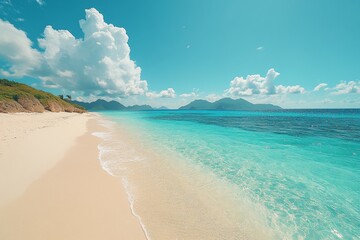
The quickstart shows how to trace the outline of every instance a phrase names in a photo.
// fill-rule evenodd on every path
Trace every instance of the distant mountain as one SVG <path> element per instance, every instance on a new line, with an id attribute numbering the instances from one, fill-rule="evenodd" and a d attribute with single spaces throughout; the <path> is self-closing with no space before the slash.
<path id="1" fill-rule="evenodd" d="M 74 103 L 84 107 L 86 109 L 90 111 L 96 111 L 115 110 L 122 110 L 126 109 L 126 107 L 118 102 L 116 101 L 110 101 L 110 102 L 100 99 L 99 99 L 94 102 L 87 103 L 85 102 L 75 101 L 71 101 Z"/>
<path id="2" fill-rule="evenodd" d="M 164 106 L 162 106 L 158 108 L 155 109 L 160 110 L 166 110 L 170 109 Z"/>
<path id="3" fill-rule="evenodd" d="M 4 113 L 23 112 L 43 112 L 47 111 L 56 112 L 74 112 L 81 113 L 86 112 L 84 108 L 75 104 L 68 100 L 63 98 L 44 91 L 38 90 L 25 84 L 7 80 L 8 79 L 0 79 L 0 112 Z M 67 97 L 71 99 L 71 96 Z"/>
<path id="4" fill-rule="evenodd" d="M 137 111 L 149 110 L 153 110 L 153 108 L 151 106 L 147 105 L 135 105 L 131 106 L 128 106 L 126 109 L 126 110 Z"/>
<path id="5" fill-rule="evenodd" d="M 74 103 L 81 106 L 90 111 L 94 111 L 119 110 L 137 111 L 146 110 L 153 110 L 152 106 L 146 105 L 135 105 L 126 107 L 120 103 L 116 101 L 111 101 L 109 102 L 105 100 L 99 99 L 94 102 L 86 103 L 87 102 L 75 101 L 71 101 Z"/>
<path id="6" fill-rule="evenodd" d="M 214 108 L 213 103 L 209 102 L 205 100 L 202 100 L 198 99 L 200 100 L 195 100 L 188 104 L 179 108 L 179 109 L 188 110 L 213 110 Z"/>
<path id="7" fill-rule="evenodd" d="M 185 110 L 278 110 L 282 108 L 271 104 L 253 104 L 243 99 L 238 99 L 224 98 L 214 102 L 209 102 L 205 100 L 196 100 L 186 105 L 179 108 Z M 127 111 L 137 111 L 154 110 L 151 106 L 147 105 L 135 105 L 126 107 L 120 103 L 116 101 L 107 101 L 99 99 L 94 102 L 88 103 L 77 101 L 71 101 L 74 103 L 81 106 L 90 111 L 120 110 Z M 160 109 L 168 109 L 165 107 L 161 107 Z"/>
<path id="8" fill-rule="evenodd" d="M 269 104 L 253 104 L 243 99 L 238 99 L 224 98 L 219 100 L 212 103 L 205 100 L 196 100 L 186 105 L 179 108 L 179 109 L 186 110 L 278 110 L 282 108 L 280 107 L 275 105 Z"/>

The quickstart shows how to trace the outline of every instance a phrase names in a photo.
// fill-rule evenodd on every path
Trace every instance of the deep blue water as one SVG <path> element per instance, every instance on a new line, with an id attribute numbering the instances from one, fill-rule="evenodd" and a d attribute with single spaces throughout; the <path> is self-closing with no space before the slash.
<path id="1" fill-rule="evenodd" d="M 102 115 L 136 128 L 147 139 L 157 145 L 174 151 L 190 164 L 201 165 L 220 179 L 224 179 L 237 187 L 237 191 L 266 209 L 265 217 L 268 226 L 277 231 L 281 239 L 360 239 L 360 110 L 285 110 L 273 112 L 211 111 L 155 111 L 133 112 L 106 112 Z"/>

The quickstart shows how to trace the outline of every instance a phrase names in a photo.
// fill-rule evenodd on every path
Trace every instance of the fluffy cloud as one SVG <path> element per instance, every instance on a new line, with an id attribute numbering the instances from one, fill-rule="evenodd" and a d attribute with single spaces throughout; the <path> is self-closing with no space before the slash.
<path id="1" fill-rule="evenodd" d="M 199 90 L 195 89 L 190 93 L 184 93 L 179 96 L 182 98 L 196 98 L 198 95 L 198 91 Z"/>
<path id="2" fill-rule="evenodd" d="M 0 57 L 4 59 L 9 65 L 4 68 L 5 69 L 0 69 L 0 74 L 6 77 L 16 77 L 23 76 L 30 72 L 40 64 L 41 54 L 36 50 L 32 48 L 32 43 L 26 36 L 25 32 L 18 30 L 15 26 L 8 22 L 4 21 L 0 19 L 0 32 L 5 34 L 1 34 L 0 41 Z"/>
<path id="3" fill-rule="evenodd" d="M 315 87 L 314 90 L 314 91 L 318 91 L 328 86 L 329 85 L 325 83 L 321 83 Z"/>
<path id="4" fill-rule="evenodd" d="M 175 98 L 176 96 L 175 90 L 172 88 L 168 88 L 167 90 L 163 90 L 158 93 L 154 92 L 147 92 L 146 95 L 147 97 L 152 98 Z"/>
<path id="5" fill-rule="evenodd" d="M 279 85 L 275 87 L 276 89 L 276 93 L 283 94 L 301 94 L 305 93 L 305 89 L 299 85 L 291 86 L 287 86 Z"/>
<path id="6" fill-rule="evenodd" d="M 24 75 L 40 78 L 47 87 L 59 87 L 64 89 L 80 91 L 85 94 L 124 96 L 143 94 L 148 90 L 147 82 L 141 79 L 141 68 L 137 66 L 134 61 L 130 59 L 130 48 L 128 44 L 128 37 L 124 28 L 117 27 L 104 21 L 103 15 L 99 13 L 95 8 L 85 10 L 86 16 L 84 20 L 80 20 L 80 26 L 84 34 L 84 38 L 76 39 L 68 30 L 55 30 L 51 26 L 47 26 L 44 31 L 44 38 L 38 39 L 39 45 L 43 52 L 40 52 L 31 48 L 31 41 L 28 39 L 23 31 L 18 30 L 12 25 L 6 22 L 1 22 L 0 27 L 1 32 L 10 33 L 1 38 L 0 49 L 0 53 L 11 65 L 8 70 L 2 70 L 3 75 L 25 76 Z"/>
<path id="7" fill-rule="evenodd" d="M 272 68 L 268 70 L 268 71 L 265 77 L 263 77 L 258 74 L 252 75 L 248 75 L 246 78 L 242 77 L 237 77 L 233 79 L 230 83 L 230 88 L 225 90 L 225 95 L 236 97 L 244 96 L 259 95 L 268 95 L 290 93 L 304 93 L 305 89 L 299 85 L 293 86 L 285 86 L 281 85 L 275 86 L 274 81 L 280 74 Z"/>
<path id="8" fill-rule="evenodd" d="M 87 94 L 97 92 L 98 95 L 123 95 L 144 94 L 147 90 L 147 82 L 141 79 L 141 70 L 130 57 L 130 48 L 128 44 L 128 37 L 124 28 L 120 28 L 104 22 L 103 15 L 99 13 L 95 8 L 85 10 L 86 16 L 85 20 L 80 20 L 80 26 L 84 34 L 84 39 L 76 39 L 68 30 L 54 30 L 51 26 L 47 26 L 44 32 L 44 38 L 39 40 L 40 47 L 44 49 L 43 56 L 47 65 L 49 74 L 45 73 L 42 80 L 50 81 L 59 86 L 83 91 Z"/>
<path id="9" fill-rule="evenodd" d="M 344 81 L 339 84 L 338 83 L 334 89 L 335 91 L 331 94 L 337 95 L 353 93 L 360 93 L 360 81 L 356 82 L 357 81 L 352 81 L 348 82 Z"/>
<path id="10" fill-rule="evenodd" d="M 276 77 L 281 75 L 272 68 L 270 69 L 269 69 L 265 77 L 261 77 L 259 74 L 253 75 L 249 75 L 245 78 L 241 77 L 235 77 L 230 83 L 230 88 L 226 90 L 226 92 L 233 96 L 247 96 L 255 94 L 275 94 L 275 88 L 273 82 Z"/>

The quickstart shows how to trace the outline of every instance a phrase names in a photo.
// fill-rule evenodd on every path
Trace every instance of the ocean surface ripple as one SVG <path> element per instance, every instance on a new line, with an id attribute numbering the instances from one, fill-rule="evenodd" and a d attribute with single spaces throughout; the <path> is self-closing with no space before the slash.
<path id="1" fill-rule="evenodd" d="M 360 110 L 287 110 L 274 112 L 237 112 L 215 111 L 160 111 L 138 112 L 108 112 L 103 115 L 137 133 L 137 138 L 142 140 L 142 148 L 149 147 L 161 153 L 173 152 L 178 156 L 175 161 L 193 168 L 200 166 L 204 171 L 204 178 L 207 173 L 212 174 L 221 182 L 225 182 L 232 187 L 239 206 L 233 205 L 234 210 L 245 202 L 253 202 L 257 209 L 250 209 L 261 217 L 267 227 L 273 230 L 275 239 L 360 239 Z M 224 185 L 219 184 L 219 193 Z M 194 182 L 201 175 L 197 173 Z M 212 185 L 216 186 L 215 181 L 212 180 Z M 217 208 L 217 204 L 213 204 L 213 208 Z M 185 198 L 191 198 L 190 194 Z"/>

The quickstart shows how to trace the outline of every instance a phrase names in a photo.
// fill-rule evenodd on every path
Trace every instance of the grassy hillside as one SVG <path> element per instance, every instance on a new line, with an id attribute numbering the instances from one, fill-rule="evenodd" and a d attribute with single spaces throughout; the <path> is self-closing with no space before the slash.
<path id="1" fill-rule="evenodd" d="M 64 111 L 69 112 L 85 112 L 84 108 L 70 102 L 63 100 L 59 97 L 54 95 L 31 87 L 25 84 L 15 82 L 4 79 L 0 79 L 0 112 L 42 112 L 46 110 L 56 112 Z"/>

